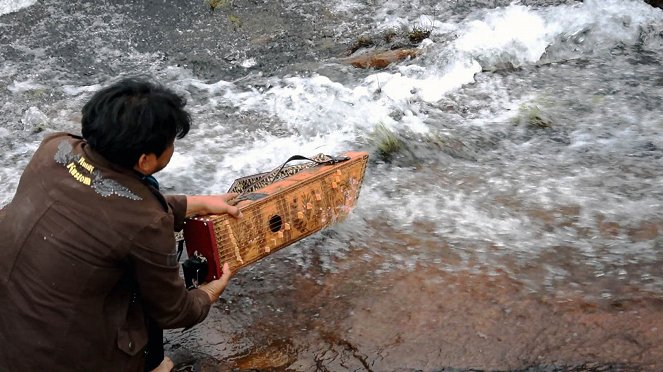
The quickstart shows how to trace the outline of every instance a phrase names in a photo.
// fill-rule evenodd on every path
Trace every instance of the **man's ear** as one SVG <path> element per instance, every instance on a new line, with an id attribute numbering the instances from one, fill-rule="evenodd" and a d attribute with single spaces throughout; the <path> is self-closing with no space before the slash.
<path id="1" fill-rule="evenodd" d="M 152 153 L 148 154 L 142 154 L 134 167 L 135 170 L 144 175 L 149 175 L 153 174 L 156 170 L 158 166 L 158 160 L 156 155 Z"/>

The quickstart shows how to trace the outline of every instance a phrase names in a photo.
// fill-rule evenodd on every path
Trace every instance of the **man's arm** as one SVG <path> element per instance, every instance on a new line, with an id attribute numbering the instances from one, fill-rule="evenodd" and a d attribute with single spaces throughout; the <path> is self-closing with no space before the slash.
<path id="1" fill-rule="evenodd" d="M 186 215 L 187 217 L 199 215 L 216 214 L 220 214 L 227 213 L 234 217 L 238 218 L 241 217 L 241 213 L 237 207 L 228 204 L 228 201 L 238 195 L 235 193 L 226 193 L 228 194 L 212 195 L 190 195 L 186 197 L 187 202 L 186 209 Z"/>
<path id="2" fill-rule="evenodd" d="M 138 294 L 142 301 L 147 313 L 153 318 L 160 327 L 165 329 L 189 327 L 201 322 L 208 314 L 212 301 L 207 291 L 200 289 L 187 290 L 184 281 L 180 276 L 175 245 L 174 236 L 172 232 L 173 220 L 171 215 L 165 214 L 144 228 L 134 237 L 129 253 L 135 280 L 138 286 Z"/>
<path id="3" fill-rule="evenodd" d="M 158 227 L 165 221 L 159 221 L 156 225 L 152 224 L 141 231 L 140 236 L 132 248 L 131 255 L 134 272 L 140 296 L 148 313 L 157 323 L 160 327 L 165 329 L 189 327 L 202 322 L 208 314 L 211 304 L 217 301 L 227 285 L 232 275 L 228 265 L 224 264 L 222 277 L 188 291 L 180 275 L 172 234 L 163 234 L 163 229 Z"/>
<path id="4" fill-rule="evenodd" d="M 241 213 L 238 207 L 229 205 L 228 201 L 237 196 L 236 192 L 216 195 L 164 195 L 167 202 L 171 207 L 175 221 L 175 231 L 181 231 L 185 217 L 190 217 L 199 215 L 218 214 L 227 213 L 236 218 L 241 218 Z"/>

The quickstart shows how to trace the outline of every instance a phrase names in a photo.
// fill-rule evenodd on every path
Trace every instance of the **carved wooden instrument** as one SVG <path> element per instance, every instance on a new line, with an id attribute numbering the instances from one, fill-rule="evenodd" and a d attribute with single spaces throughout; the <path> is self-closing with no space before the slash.
<path id="1" fill-rule="evenodd" d="M 205 282 L 221 277 L 223 263 L 227 262 L 233 272 L 318 231 L 347 216 L 356 203 L 362 183 L 369 154 L 362 152 L 349 152 L 340 157 L 327 157 L 328 161 L 315 160 L 302 167 L 289 169 L 294 174 L 278 180 L 279 172 L 284 173 L 288 168 L 281 167 L 278 171 L 245 177 L 236 181 L 230 191 L 237 185 L 241 184 L 245 192 L 239 195 L 240 209 L 243 215 L 242 219 L 236 219 L 228 215 L 212 215 L 195 217 L 186 220 L 183 232 L 188 256 L 203 255 L 209 264 Z M 259 188 L 251 188 L 249 183 L 265 182 L 267 178 L 268 184 Z"/>

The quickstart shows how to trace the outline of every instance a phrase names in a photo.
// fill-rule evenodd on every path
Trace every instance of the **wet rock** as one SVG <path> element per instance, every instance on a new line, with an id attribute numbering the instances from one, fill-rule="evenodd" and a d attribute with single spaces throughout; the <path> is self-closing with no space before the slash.
<path id="1" fill-rule="evenodd" d="M 375 148 L 375 156 L 371 157 L 371 162 L 387 162 L 399 166 L 411 166 L 416 167 L 424 164 L 428 164 L 435 159 L 440 159 L 439 153 L 443 153 L 454 159 L 475 162 L 477 158 L 477 151 L 474 145 L 465 139 L 461 140 L 457 135 L 446 134 L 435 131 L 422 134 L 409 131 L 400 132 L 390 129 L 381 123 L 375 126 L 370 138 Z"/>
<path id="2" fill-rule="evenodd" d="M 166 351 L 176 363 L 176 371 L 276 370 L 311 371 L 452 371 L 485 370 L 516 371 L 657 371 L 663 369 L 663 342 L 660 331 L 663 327 L 663 299 L 655 294 L 630 290 L 609 300 L 591 300 L 570 291 L 547 294 L 534 291 L 510 274 L 498 270 L 490 274 L 474 274 L 462 271 L 449 271 L 421 264 L 410 270 L 397 270 L 376 275 L 376 269 L 384 264 L 381 260 L 363 261 L 357 249 L 358 256 L 345 262 L 351 268 L 335 273 L 322 273 L 318 265 L 312 265 L 302 272 L 280 252 L 256 264 L 254 269 L 238 273 L 224 294 L 222 304 L 230 309 L 222 311 L 220 304 L 215 305 L 206 321 L 184 334 L 180 331 L 166 331 Z M 572 217 L 580 212 L 574 205 L 560 210 L 558 214 Z M 434 242 L 429 248 L 441 252 L 447 250 L 441 242 Z M 408 243 L 420 250 L 427 250 L 423 240 Z M 392 249 L 385 241 L 379 244 L 381 252 Z M 567 255 L 572 253 L 562 248 L 551 255 Z M 387 227 L 382 232 L 391 239 L 397 239 Z M 404 245 L 399 243 L 393 249 L 401 252 Z M 259 274 L 265 281 L 252 280 Z M 445 255 L 444 262 L 449 263 L 452 258 Z"/>
<path id="3" fill-rule="evenodd" d="M 418 56 L 422 51 L 416 48 L 426 39 L 430 37 L 432 29 L 414 28 L 410 30 L 406 28 L 401 30 L 390 29 L 380 35 L 374 36 L 369 36 L 363 35 L 357 38 L 355 42 L 348 48 L 348 54 L 350 58 L 344 60 L 356 68 L 371 68 L 382 69 L 393 63 Z"/>
<path id="4" fill-rule="evenodd" d="M 382 69 L 392 64 L 406 59 L 413 58 L 420 54 L 420 49 L 401 49 L 399 50 L 379 51 L 375 51 L 364 53 L 358 56 L 352 57 L 345 61 L 354 67 L 367 69 L 370 68 Z"/>
<path id="5" fill-rule="evenodd" d="M 291 351 L 292 347 L 287 341 L 279 341 L 267 346 L 248 355 L 238 358 L 235 362 L 237 366 L 240 370 L 262 370 L 278 368 L 286 368 L 294 362 L 293 352 Z"/>
<path id="6" fill-rule="evenodd" d="M 355 42 L 349 49 L 349 53 L 350 55 L 354 53 L 363 48 L 368 48 L 374 46 L 375 44 L 374 40 L 372 38 L 365 36 L 360 36 Z"/>
<path id="7" fill-rule="evenodd" d="M 645 2 L 654 7 L 663 8 L 663 0 L 645 0 Z"/>
<path id="8" fill-rule="evenodd" d="M 634 242 L 639 242 L 643 241 L 652 240 L 658 237 L 660 232 L 663 227 L 663 222 L 659 221 L 654 222 L 642 222 L 637 226 L 629 229 L 628 234 L 629 238 Z"/>

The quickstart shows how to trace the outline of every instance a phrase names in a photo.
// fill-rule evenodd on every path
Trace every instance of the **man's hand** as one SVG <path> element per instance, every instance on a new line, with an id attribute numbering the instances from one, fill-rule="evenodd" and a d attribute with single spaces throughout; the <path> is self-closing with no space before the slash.
<path id="1" fill-rule="evenodd" d="M 204 291 L 208 294 L 211 303 L 215 303 L 219 298 L 226 287 L 232 274 L 227 263 L 224 263 L 221 278 L 208 282 L 197 287 Z"/>
<path id="2" fill-rule="evenodd" d="M 239 195 L 235 193 L 225 193 L 227 194 L 213 195 L 191 195 L 187 196 L 187 205 L 186 216 L 189 217 L 198 215 L 219 214 L 227 213 L 236 218 L 241 218 L 241 213 L 238 207 L 229 205 L 227 201 Z"/>

